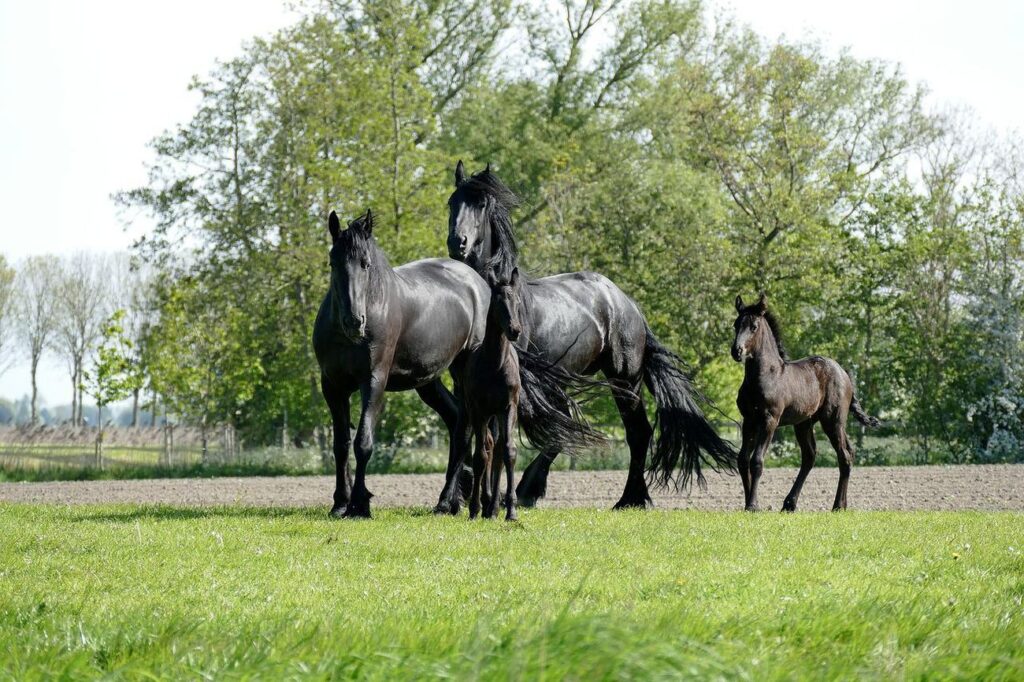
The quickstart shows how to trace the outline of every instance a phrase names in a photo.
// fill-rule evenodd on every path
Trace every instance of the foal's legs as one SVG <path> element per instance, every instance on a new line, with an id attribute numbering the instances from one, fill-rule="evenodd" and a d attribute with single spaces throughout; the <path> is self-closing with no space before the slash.
<path id="1" fill-rule="evenodd" d="M 475 519 L 479 514 L 481 506 L 481 490 L 485 464 L 484 446 L 484 442 L 482 437 L 483 425 L 480 424 L 478 419 L 473 419 L 473 428 L 475 440 L 475 445 L 472 460 L 472 466 L 473 478 L 469 500 L 469 515 L 470 519 Z"/>
<path id="2" fill-rule="evenodd" d="M 783 504 L 783 511 L 796 512 L 798 498 L 807 477 L 815 462 L 816 456 L 816 444 L 813 429 L 814 421 L 808 421 L 794 426 L 796 438 L 801 450 L 801 464 L 800 469 L 792 488 Z"/>
<path id="3" fill-rule="evenodd" d="M 645 411 L 639 380 L 631 386 L 625 381 L 619 380 L 617 384 L 629 388 L 633 395 L 619 391 L 615 392 L 615 401 L 626 431 L 626 438 L 630 451 L 630 461 L 625 489 L 619 501 L 614 505 L 614 509 L 635 508 L 645 508 L 653 504 L 649 496 L 645 473 L 646 459 L 653 435 L 653 431 Z"/>
<path id="4" fill-rule="evenodd" d="M 744 417 L 741 429 L 741 445 L 738 456 L 738 470 L 743 487 L 744 497 L 744 508 L 748 507 L 750 502 L 750 488 L 751 486 L 749 464 L 751 455 L 754 447 L 754 442 L 756 430 L 753 419 Z"/>
<path id="5" fill-rule="evenodd" d="M 370 499 L 372 495 L 366 488 L 365 477 L 368 461 L 372 453 L 376 428 L 383 408 L 386 380 L 386 376 L 372 376 L 369 382 L 361 387 L 362 411 L 355 441 L 356 471 L 350 500 L 344 513 L 345 517 L 370 518 Z"/>
<path id="6" fill-rule="evenodd" d="M 514 468 L 517 457 L 517 445 L 514 438 L 517 415 L 517 407 L 512 405 L 505 416 L 503 424 L 499 424 L 500 442 L 500 451 L 506 475 L 506 494 L 505 499 L 506 521 L 517 521 L 516 496 L 514 489 Z M 500 467 L 492 458 L 492 465 L 500 472 Z M 494 501 L 498 500 L 497 490 L 495 490 Z"/>
<path id="7" fill-rule="evenodd" d="M 844 416 L 833 422 L 822 422 L 823 428 L 837 454 L 839 473 L 839 480 L 833 507 L 833 512 L 847 508 L 847 489 L 853 462 L 853 450 L 846 433 Z"/>
<path id="8" fill-rule="evenodd" d="M 758 511 L 757 496 L 758 483 L 763 471 L 763 460 L 767 450 L 772 441 L 778 420 L 773 416 L 768 416 L 766 420 L 756 426 L 756 434 L 749 466 L 750 488 L 749 497 L 746 507 L 746 511 Z"/>
<path id="9" fill-rule="evenodd" d="M 351 473 L 348 468 L 348 458 L 351 439 L 349 415 L 351 392 L 338 389 L 322 374 L 321 381 L 322 391 L 331 413 L 333 428 L 333 450 L 336 468 L 336 486 L 330 516 L 337 518 L 341 517 L 350 499 L 351 491 Z"/>

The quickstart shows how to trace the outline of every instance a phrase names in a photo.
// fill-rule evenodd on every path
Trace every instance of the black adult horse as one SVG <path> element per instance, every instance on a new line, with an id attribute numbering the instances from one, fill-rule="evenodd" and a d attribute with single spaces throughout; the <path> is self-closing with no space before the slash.
<path id="1" fill-rule="evenodd" d="M 522 303 L 522 332 L 516 344 L 573 373 L 587 375 L 602 371 L 611 384 L 629 391 L 613 391 L 630 451 L 630 467 L 624 492 L 615 507 L 646 507 L 650 502 L 644 467 L 654 432 L 645 412 L 640 386 L 644 383 L 655 397 L 658 433 L 649 468 L 658 483 L 670 482 L 678 466 L 681 470 L 676 483 L 686 485 L 694 476 L 703 485 L 702 461 L 715 469 L 736 470 L 736 452 L 715 433 L 696 403 L 690 381 L 680 367 L 680 360 L 657 340 L 636 304 L 610 280 L 594 272 L 578 272 L 531 280 L 520 276 L 519 290 Z M 489 168 L 467 178 L 461 160 L 454 175 L 456 188 L 449 200 L 448 253 L 492 280 L 508 281 L 519 260 L 510 212 L 519 200 Z M 560 450 L 547 448 L 528 466 L 516 491 L 520 503 L 527 506 L 545 495 L 548 469 Z"/>
<path id="2" fill-rule="evenodd" d="M 468 356 L 483 342 L 491 293 L 486 283 L 469 266 L 447 259 L 424 259 L 392 269 L 372 236 L 373 218 L 369 212 L 352 222 L 342 231 L 337 215 L 331 212 L 328 225 L 332 237 L 330 286 L 320 307 L 313 330 L 313 345 L 321 371 L 321 388 L 332 415 L 337 479 L 331 516 L 370 517 L 370 495 L 365 484 L 365 474 L 386 392 L 416 389 L 424 401 L 444 417 L 452 436 L 452 448 L 469 449 L 469 425 L 458 420 L 458 410 L 438 378 L 450 367 L 455 377 Z M 351 395 L 360 391 L 362 410 L 355 438 L 356 473 L 350 490 L 347 463 L 350 440 L 349 407 Z"/>

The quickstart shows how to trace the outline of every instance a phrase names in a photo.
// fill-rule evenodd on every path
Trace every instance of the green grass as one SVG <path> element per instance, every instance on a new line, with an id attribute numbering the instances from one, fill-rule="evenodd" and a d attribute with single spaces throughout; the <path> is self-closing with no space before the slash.
<path id="1" fill-rule="evenodd" d="M 379 511 L 372 522 L 331 521 L 320 510 L 298 511 L 233 508 L 197 510 L 160 507 L 68 507 L 0 505 L 0 670 L 17 680 L 63 677 L 261 679 L 304 677 L 507 679 L 793 678 L 820 679 L 860 677 L 1021 679 L 1024 675 L 1024 515 L 1005 513 L 924 513 L 764 514 L 678 512 L 526 511 L 520 524 L 431 517 L 426 511 Z"/>
<path id="2" fill-rule="evenodd" d="M 0 464 L 0 482 L 82 481 L 87 480 L 127 480 L 169 478 L 204 478 L 228 476 L 286 476 L 317 475 L 324 472 L 308 468 L 295 467 L 285 463 L 259 462 L 254 463 L 237 462 L 233 463 L 186 464 L 160 467 L 154 466 L 127 466 L 109 463 L 102 469 L 94 467 L 62 466 L 41 467 Z"/>

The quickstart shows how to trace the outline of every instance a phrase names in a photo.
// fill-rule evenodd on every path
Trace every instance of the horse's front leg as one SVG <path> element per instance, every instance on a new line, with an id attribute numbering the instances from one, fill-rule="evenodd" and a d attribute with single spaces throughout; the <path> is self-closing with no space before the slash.
<path id="1" fill-rule="evenodd" d="M 356 435 L 355 447 L 356 465 L 355 479 L 349 503 L 344 513 L 344 517 L 370 518 L 370 500 L 372 496 L 366 487 L 365 478 L 367 465 L 372 453 L 375 434 L 384 403 L 386 376 L 373 375 L 369 381 L 360 388 L 362 403 L 362 411 Z"/>
<path id="2" fill-rule="evenodd" d="M 741 445 L 738 456 L 738 469 L 743 488 L 744 496 L 744 507 L 748 508 L 750 504 L 750 495 L 751 485 L 749 464 L 751 455 L 754 447 L 756 431 L 754 419 L 744 417 L 741 429 Z"/>
<path id="3" fill-rule="evenodd" d="M 772 441 L 778 421 L 773 415 L 766 415 L 763 422 L 758 424 L 749 464 L 749 493 L 746 507 L 746 511 L 758 511 L 757 493 L 759 481 L 764 469 L 764 457 Z"/>
<path id="4" fill-rule="evenodd" d="M 444 423 L 448 433 L 449 445 L 449 462 L 454 461 L 456 440 L 454 433 L 457 426 L 460 399 L 453 395 L 443 384 L 439 378 L 429 383 L 416 389 L 422 400 L 437 413 Z M 468 498 L 472 485 L 472 471 L 464 467 L 460 475 L 461 479 L 460 483 L 462 495 Z"/>
<path id="5" fill-rule="evenodd" d="M 434 509 L 434 513 L 457 515 L 461 508 L 461 487 L 460 478 L 466 456 L 470 449 L 472 437 L 472 429 L 465 406 L 460 406 L 459 414 L 456 426 L 452 435 L 453 440 L 447 469 L 445 486 Z"/>
<path id="6" fill-rule="evenodd" d="M 337 518 L 341 517 L 350 499 L 351 491 L 351 473 L 348 468 L 348 456 L 351 439 L 349 410 L 352 391 L 340 389 L 333 385 L 325 376 L 321 376 L 322 391 L 331 413 L 333 429 L 333 451 L 336 468 L 336 487 L 330 516 Z"/>

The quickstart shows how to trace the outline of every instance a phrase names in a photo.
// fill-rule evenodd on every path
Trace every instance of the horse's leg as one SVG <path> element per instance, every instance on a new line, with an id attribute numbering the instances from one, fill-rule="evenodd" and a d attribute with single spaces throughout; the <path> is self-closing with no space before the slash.
<path id="1" fill-rule="evenodd" d="M 336 486 L 330 516 L 340 518 L 350 499 L 351 487 L 351 474 L 348 467 L 349 446 L 351 441 L 349 412 L 351 392 L 338 389 L 322 374 L 321 379 L 322 391 L 332 416 L 333 436 L 333 450 L 336 467 Z"/>
<path id="2" fill-rule="evenodd" d="M 453 434 L 457 424 L 458 416 L 458 405 L 455 397 L 438 378 L 437 380 L 416 389 L 423 402 L 436 412 L 443 421 L 448 432 L 449 440 L 449 463 L 455 457 L 454 451 L 455 439 Z M 464 467 L 460 474 L 460 485 L 463 496 L 468 498 L 473 482 L 471 469 Z"/>
<path id="3" fill-rule="evenodd" d="M 505 416 L 504 424 L 499 426 L 501 433 L 501 451 L 506 477 L 506 493 L 505 497 L 506 521 L 517 521 L 516 498 L 514 487 L 514 468 L 517 457 L 517 445 L 514 438 L 517 415 L 517 407 L 512 405 Z"/>
<path id="4" fill-rule="evenodd" d="M 489 419 L 487 426 L 482 433 L 485 440 L 485 468 L 483 488 L 483 501 L 484 517 L 489 518 L 494 516 L 495 496 L 494 475 L 493 471 L 494 463 L 495 441 L 495 428 L 493 419 Z"/>
<path id="5" fill-rule="evenodd" d="M 794 426 L 797 441 L 801 450 L 801 466 L 793 485 L 783 504 L 783 511 L 791 512 L 796 511 L 798 499 L 804 483 L 816 460 L 816 444 L 814 436 L 814 421 L 808 421 Z"/>
<path id="6" fill-rule="evenodd" d="M 461 508 L 461 496 L 460 473 L 463 469 L 463 464 L 470 449 L 472 437 L 472 427 L 465 409 L 460 409 L 456 427 L 453 434 L 454 447 L 452 451 L 446 475 L 446 483 L 433 513 L 457 515 Z"/>
<path id="7" fill-rule="evenodd" d="M 543 450 L 532 460 L 525 470 L 516 489 L 519 504 L 525 507 L 534 507 L 538 499 L 545 497 L 547 480 L 551 466 L 561 451 L 557 450 Z"/>
<path id="8" fill-rule="evenodd" d="M 845 431 L 845 420 L 840 417 L 835 422 L 821 423 L 836 453 L 839 471 L 839 480 L 832 511 L 846 509 L 847 503 L 846 499 L 848 483 L 852 467 L 853 457 L 853 451 Z"/>
<path id="9" fill-rule="evenodd" d="M 742 423 L 741 432 L 741 446 L 738 455 L 738 470 L 742 483 L 744 495 L 744 507 L 749 506 L 751 485 L 749 464 L 752 451 L 754 447 L 756 431 L 753 420 L 749 418 L 744 418 Z"/>
<path id="10" fill-rule="evenodd" d="M 500 497 L 498 493 L 498 485 L 502 468 L 501 462 L 499 458 L 502 447 L 501 443 L 502 435 L 498 419 L 491 419 L 489 433 L 490 437 L 487 464 L 488 479 L 487 484 L 489 490 L 488 497 L 484 512 L 484 517 L 490 519 L 495 517 Z"/>
<path id="11" fill-rule="evenodd" d="M 367 465 L 372 453 L 376 429 L 384 404 L 386 377 L 372 375 L 369 382 L 361 387 L 362 411 L 355 441 L 356 473 L 349 503 L 344 513 L 344 517 L 370 518 L 370 500 L 372 495 L 366 488 L 365 478 Z"/>
<path id="12" fill-rule="evenodd" d="M 619 383 L 630 388 L 635 395 L 625 394 L 621 391 L 616 391 L 614 398 L 626 432 L 626 439 L 630 452 L 630 462 L 624 491 L 619 501 L 614 505 L 614 509 L 635 508 L 645 508 L 653 505 L 648 493 L 645 471 L 647 455 L 653 434 L 653 430 L 647 417 L 640 389 L 639 380 L 630 387 L 629 382 L 621 381 Z"/>
<path id="13" fill-rule="evenodd" d="M 478 419 L 474 419 L 473 429 L 476 442 L 473 457 L 473 477 L 471 494 L 469 500 L 469 517 L 474 520 L 479 514 L 481 507 L 481 489 L 487 485 L 485 481 L 486 447 L 484 436 L 487 424 Z"/>
<path id="14" fill-rule="evenodd" d="M 758 511 L 757 494 L 758 484 L 764 468 L 763 462 L 766 452 L 772 441 L 777 424 L 777 419 L 769 415 L 765 421 L 757 425 L 753 448 L 749 466 L 750 486 L 749 498 L 746 507 L 746 511 Z"/>

